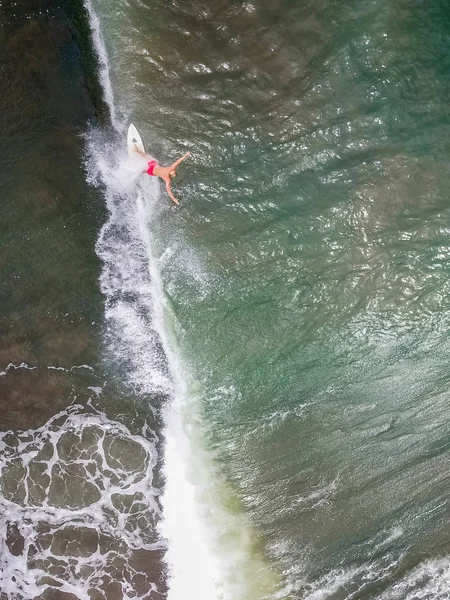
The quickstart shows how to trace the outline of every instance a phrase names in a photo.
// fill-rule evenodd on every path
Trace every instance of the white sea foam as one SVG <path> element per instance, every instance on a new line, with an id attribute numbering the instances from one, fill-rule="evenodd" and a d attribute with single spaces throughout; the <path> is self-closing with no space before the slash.
<path id="1" fill-rule="evenodd" d="M 140 552 L 151 554 L 160 544 L 152 533 L 158 509 L 156 498 L 158 491 L 153 486 L 153 471 L 156 461 L 155 442 L 133 434 L 122 424 L 108 420 L 103 414 L 76 405 L 57 414 L 41 428 L 15 434 L 8 432 L 0 434 L 0 531 L 5 532 L 13 526 L 21 537 L 15 549 L 8 545 L 5 535 L 0 536 L 0 590 L 9 598 L 27 599 L 36 597 L 47 589 L 55 587 L 64 592 L 71 593 L 81 600 L 90 600 L 92 593 L 103 589 L 126 564 L 131 579 L 122 582 L 122 589 L 139 599 L 155 586 L 149 574 L 141 577 L 141 592 L 133 579 L 141 570 L 136 564 Z"/>
<path id="2" fill-rule="evenodd" d="M 9 371 L 14 370 L 24 369 L 27 370 L 33 370 L 37 368 L 38 367 L 33 366 L 29 366 L 29 365 L 23 362 L 17 365 L 12 363 L 8 364 L 3 371 L 0 372 L 0 376 L 6 376 Z"/>
<path id="3" fill-rule="evenodd" d="M 422 566 L 417 569 L 417 577 L 408 576 L 400 586 L 390 586 L 393 576 L 398 570 L 404 561 L 406 552 L 398 548 L 397 542 L 404 534 L 403 528 L 396 526 L 389 530 L 381 530 L 372 538 L 368 539 L 361 543 L 359 557 L 355 556 L 355 562 L 347 560 L 343 561 L 341 566 L 329 570 L 317 576 L 317 565 L 314 548 L 304 548 L 303 561 L 289 562 L 284 574 L 287 582 L 287 595 L 291 594 L 295 597 L 300 597 L 304 600 L 325 600 L 337 598 L 345 598 L 349 600 L 370 596 L 375 585 L 388 591 L 378 596 L 380 600 L 404 600 L 403 592 L 413 580 L 417 583 L 424 580 L 423 573 L 430 573 L 427 569 L 422 570 Z M 293 542 L 286 540 L 277 542 L 272 548 L 272 554 L 281 558 L 298 554 L 298 547 L 292 547 Z M 401 589 L 403 593 L 392 594 L 397 589 Z M 424 599 L 430 598 L 434 596 L 424 595 Z M 411 595 L 408 600 L 412 600 L 415 596 Z M 310 576 L 311 570 L 315 575 Z"/>
<path id="4" fill-rule="evenodd" d="M 304 600 L 326 600 L 330 598 L 342 597 L 350 600 L 354 598 L 358 598 L 365 594 L 374 583 L 380 584 L 388 580 L 392 573 L 398 565 L 400 560 L 394 560 L 388 555 L 385 560 L 369 560 L 363 564 L 351 565 L 338 569 L 334 569 L 314 581 L 309 583 L 303 579 L 297 580 L 291 591 L 300 591 Z"/>
<path id="5" fill-rule="evenodd" d="M 445 556 L 447 557 L 431 559 L 419 565 L 401 580 L 391 586 L 381 595 L 380 600 L 438 600 L 449 599 L 450 581 L 450 556 Z"/>
<path id="6" fill-rule="evenodd" d="M 91 0 L 84 0 L 84 5 L 88 13 L 90 22 L 94 48 L 97 55 L 100 81 L 103 89 L 105 101 L 109 109 L 111 121 L 114 127 L 118 127 L 119 123 L 117 118 L 109 70 L 109 64 L 98 17 L 92 5 Z"/>
<path id="7" fill-rule="evenodd" d="M 141 236 L 140 217 L 136 203 L 138 199 L 138 178 L 142 173 L 142 160 L 130 159 L 123 150 L 106 143 L 101 133 L 93 131 L 90 135 L 88 151 L 90 158 L 88 162 L 90 181 L 101 183 L 110 216 L 101 231 L 95 248 L 103 264 L 100 284 L 106 300 L 105 314 L 107 327 L 107 354 L 126 367 L 126 379 L 135 390 L 143 394 L 171 393 L 172 385 L 158 333 L 155 328 L 155 306 L 151 281 L 148 269 L 148 255 Z M 156 196 L 158 189 L 156 183 L 148 178 L 145 194 Z"/>
<path id="8" fill-rule="evenodd" d="M 93 367 L 86 365 L 75 365 L 69 368 L 64 367 L 60 366 L 55 366 L 51 365 L 43 367 L 31 366 L 23 362 L 19 364 L 8 363 L 4 370 L 0 372 L 0 376 L 5 376 L 8 372 L 22 369 L 27 370 L 45 369 L 52 370 L 57 370 L 67 372 L 71 372 L 78 369 L 85 369 L 93 371 Z"/>

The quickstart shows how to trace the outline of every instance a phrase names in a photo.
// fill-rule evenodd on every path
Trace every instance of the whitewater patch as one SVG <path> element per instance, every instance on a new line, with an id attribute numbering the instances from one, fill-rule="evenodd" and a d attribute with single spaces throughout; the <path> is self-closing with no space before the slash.
<path id="1" fill-rule="evenodd" d="M 152 440 L 131 433 L 124 425 L 107 419 L 105 415 L 92 409 L 76 405 L 57 414 L 39 429 L 16 433 L 0 433 L 0 528 L 9 535 L 0 537 L 1 566 L 0 573 L 0 589 L 7 597 L 27 600 L 52 589 L 73 594 L 81 600 L 92 600 L 92 595 L 100 591 L 106 594 L 115 587 L 130 597 L 146 599 L 150 591 L 156 589 L 153 575 L 149 568 L 151 555 L 162 546 L 154 535 L 154 523 L 159 510 L 157 499 L 158 491 L 153 485 L 153 470 L 156 463 L 156 434 Z"/>
<path id="2" fill-rule="evenodd" d="M 136 206 L 138 190 L 138 178 L 142 175 L 144 160 L 131 158 L 116 143 L 107 140 L 103 132 L 97 130 L 89 132 L 87 162 L 89 182 L 101 187 L 109 210 L 109 218 L 101 230 L 96 246 L 96 251 L 103 265 L 100 281 L 101 289 L 105 297 L 105 317 L 106 329 L 104 350 L 108 360 L 117 365 L 125 380 L 138 394 L 171 394 L 172 384 L 160 339 L 155 327 L 155 312 L 152 285 L 148 270 L 148 256 L 141 235 L 140 216 Z M 157 196 L 158 191 L 157 182 L 148 180 L 146 194 Z"/>

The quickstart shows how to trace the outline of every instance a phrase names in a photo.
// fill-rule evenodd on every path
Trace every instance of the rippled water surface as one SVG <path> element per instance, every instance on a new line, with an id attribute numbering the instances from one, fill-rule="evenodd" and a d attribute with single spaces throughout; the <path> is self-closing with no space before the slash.
<path id="1" fill-rule="evenodd" d="M 115 491 L 140 481 L 132 499 L 149 523 L 150 534 L 122 521 L 127 548 L 115 555 L 126 562 L 141 543 L 156 561 L 163 552 L 169 598 L 248 600 L 267 597 L 326 598 L 434 599 L 448 597 L 450 539 L 448 530 L 449 402 L 449 169 L 450 12 L 445 3 L 374 1 L 265 2 L 117 0 L 95 0 L 89 7 L 112 126 L 91 126 L 87 132 L 85 155 L 88 182 L 97 185 L 109 212 L 96 244 L 104 306 L 99 351 L 103 370 L 114 380 L 118 420 L 110 421 L 119 454 L 122 442 L 145 465 L 163 465 L 164 487 L 160 503 L 153 504 L 152 473 L 145 477 L 130 461 L 116 466 Z M 130 120 L 139 128 L 148 151 L 164 164 L 191 150 L 173 185 L 182 205 L 174 207 L 154 180 L 139 175 L 142 167 L 125 156 L 124 138 Z M 111 481 L 105 470 L 107 435 L 100 432 L 97 412 L 82 430 L 51 434 L 62 449 L 65 435 L 92 436 L 95 468 L 84 480 L 95 496 L 100 480 Z M 131 406 L 149 407 L 151 427 L 125 431 L 127 393 L 133 398 Z M 156 576 L 147 571 L 142 584 L 136 579 L 121 589 L 125 597 L 146 597 Z M 103 535 L 109 538 L 117 503 L 103 498 Z M 10 457 L 20 471 L 22 440 Z M 17 503 L 22 492 L 8 488 L 2 494 Z M 46 438 L 38 429 L 26 443 Z M 60 477 L 56 466 L 47 496 Z"/>
<path id="2" fill-rule="evenodd" d="M 120 4 L 116 13 L 101 1 L 97 3 L 111 60 L 111 76 L 122 115 L 139 126 L 152 153 L 165 162 L 189 149 L 193 156 L 180 170 L 181 210 L 172 210 L 165 199 L 151 229 L 161 256 L 161 276 L 176 318 L 181 351 L 195 378 L 210 449 L 216 453 L 219 468 L 261 538 L 265 554 L 287 592 L 297 597 L 444 597 L 448 575 L 447 480 L 448 458 L 448 357 L 449 111 L 448 106 L 449 12 L 444 3 L 426 5 L 415 2 L 205 2 L 160 4 L 148 1 Z"/>

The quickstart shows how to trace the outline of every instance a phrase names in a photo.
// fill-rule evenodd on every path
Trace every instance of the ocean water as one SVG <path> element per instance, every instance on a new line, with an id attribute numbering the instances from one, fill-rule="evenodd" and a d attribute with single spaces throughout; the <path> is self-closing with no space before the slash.
<path id="1" fill-rule="evenodd" d="M 301 599 L 436 599 L 449 597 L 450 549 L 448 489 L 449 449 L 449 232 L 450 213 L 449 10 L 445 3 L 371 1 L 269 2 L 116 0 L 86 0 L 85 7 L 109 119 L 85 118 L 79 162 L 84 168 L 86 190 L 99 206 L 89 261 L 98 271 L 98 284 L 87 294 L 97 301 L 95 361 L 64 364 L 68 370 L 86 364 L 102 384 L 90 382 L 91 399 L 29 430 L 2 439 L 11 459 L 1 470 L 26 485 L 2 487 L 8 528 L 18 527 L 33 539 L 15 563 L 6 552 L 6 598 L 33 598 L 51 589 L 80 598 L 155 598 L 212 600 Z M 128 158 L 124 142 L 130 121 L 138 127 L 147 150 L 164 164 L 191 150 L 173 185 L 181 207 L 174 207 L 156 181 L 143 175 L 141 161 Z M 36 364 L 4 363 L 5 377 Z M 87 490 L 77 498 L 70 476 Z M 45 454 L 48 442 L 59 454 Z M 52 580 L 42 574 L 50 563 Z"/>

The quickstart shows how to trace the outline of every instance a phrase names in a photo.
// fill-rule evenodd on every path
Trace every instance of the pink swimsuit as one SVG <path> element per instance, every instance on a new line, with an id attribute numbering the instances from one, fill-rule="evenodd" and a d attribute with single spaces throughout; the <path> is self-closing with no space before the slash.
<path id="1" fill-rule="evenodd" d="M 155 176 L 154 173 L 154 169 L 158 164 L 159 163 L 155 160 L 151 160 L 148 164 L 147 174 L 151 176 Z"/>

